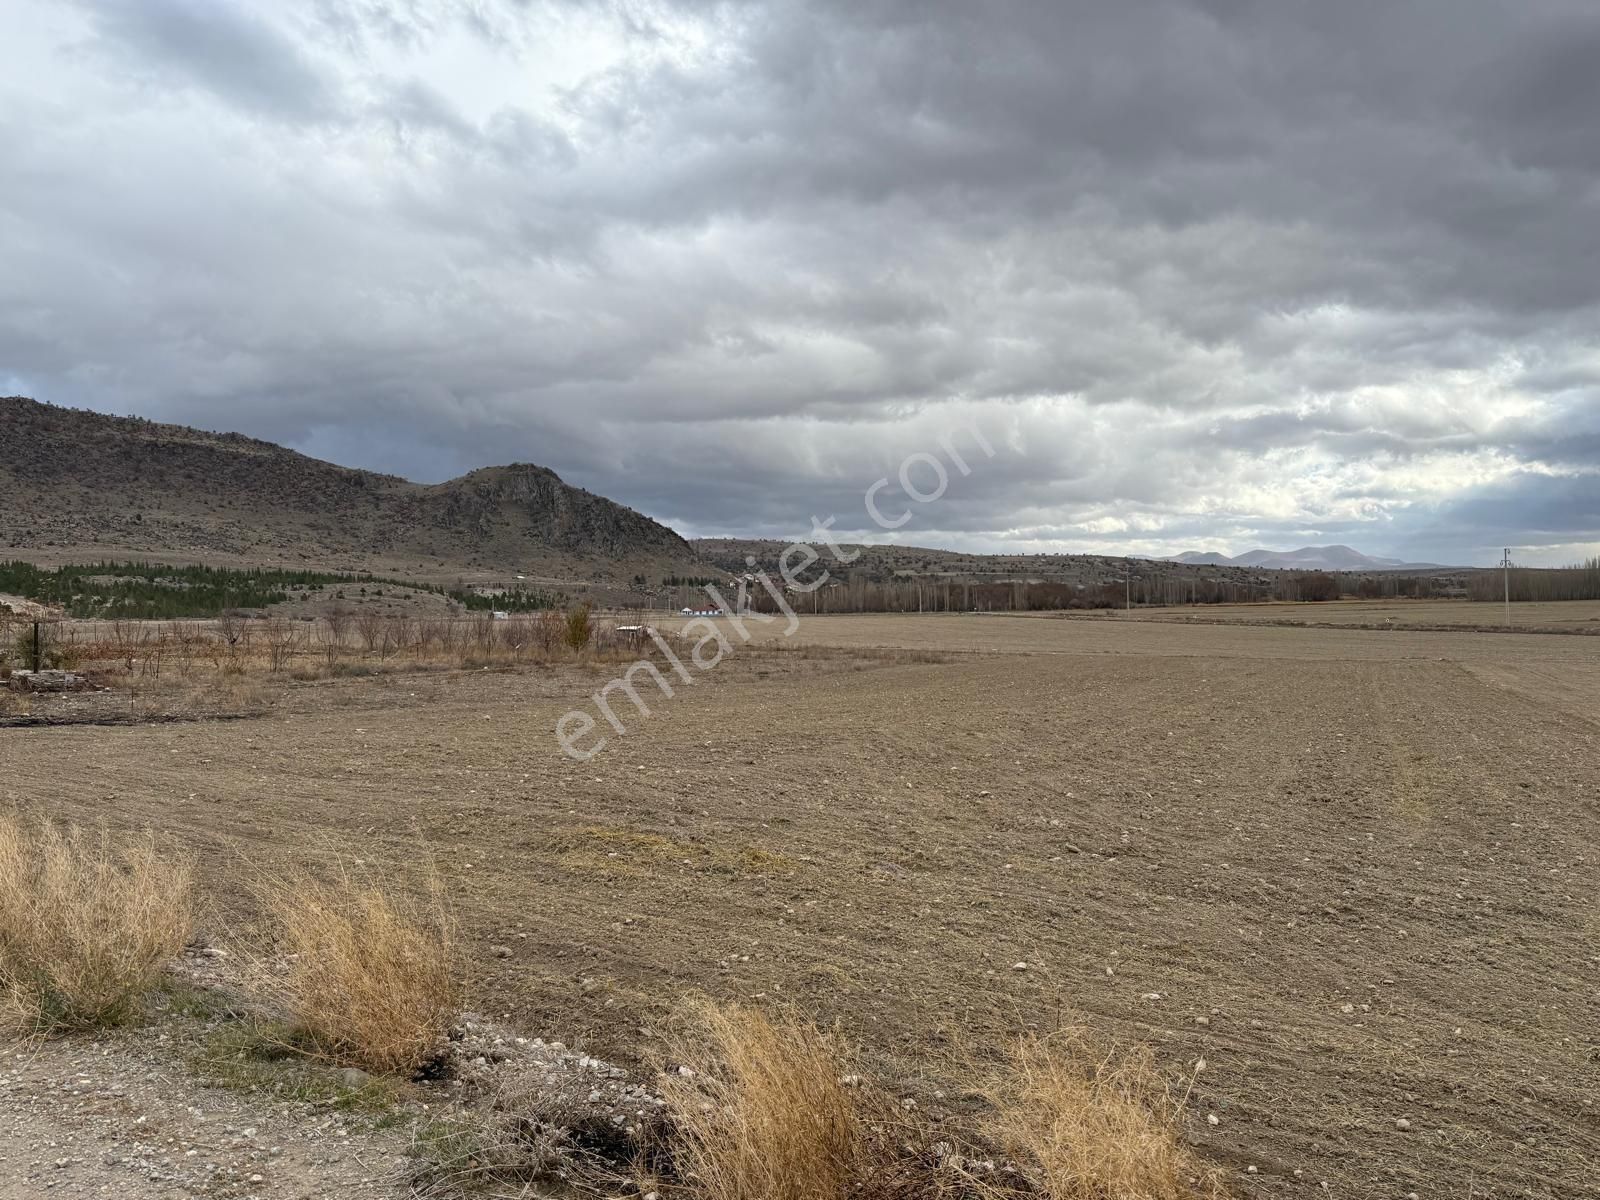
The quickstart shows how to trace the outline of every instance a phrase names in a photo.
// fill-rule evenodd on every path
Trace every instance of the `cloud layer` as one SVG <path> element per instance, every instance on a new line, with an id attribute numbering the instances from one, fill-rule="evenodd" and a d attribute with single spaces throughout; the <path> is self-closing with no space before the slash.
<path id="1" fill-rule="evenodd" d="M 1340 541 L 1396 557 L 1488 562 L 1508 543 L 1525 562 L 1562 562 L 1600 548 L 1600 11 L 1585 0 L 1424 0 L 1411 4 L 1182 0 L 1133 5 L 1024 0 L 997 8 L 952 0 L 752 0 L 737 2 L 316 0 L 254 5 L 232 0 L 0 0 L 16 66 L 0 83 L 0 392 L 253 433 L 340 461 L 436 480 L 491 461 L 532 460 L 696 534 L 791 534 L 834 512 L 841 528 L 869 529 L 861 493 L 909 455 L 975 423 L 998 450 L 898 533 L 903 540 L 976 549 L 1165 552 Z"/>

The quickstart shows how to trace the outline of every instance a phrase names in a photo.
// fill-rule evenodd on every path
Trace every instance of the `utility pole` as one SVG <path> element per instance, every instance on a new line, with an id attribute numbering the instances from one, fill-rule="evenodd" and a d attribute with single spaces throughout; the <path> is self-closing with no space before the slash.
<path id="1" fill-rule="evenodd" d="M 1512 565 L 1510 549 L 1506 547 L 1502 563 L 1504 578 L 1504 591 L 1506 622 L 1507 627 L 1511 627 L 1511 605 L 1509 579 L 1509 571 Z"/>

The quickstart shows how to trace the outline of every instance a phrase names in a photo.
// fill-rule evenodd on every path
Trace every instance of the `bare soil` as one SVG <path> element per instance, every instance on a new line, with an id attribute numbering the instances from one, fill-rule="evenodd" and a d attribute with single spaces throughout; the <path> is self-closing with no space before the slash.
<path id="1" fill-rule="evenodd" d="M 38 1042 L 6 1050 L 0 1069 L 0 1200 L 35 1200 L 40 1196 L 242 1200 L 398 1200 L 406 1194 L 408 1140 L 397 1130 L 382 1130 L 369 1115 L 341 1111 L 325 1104 L 284 1102 L 236 1089 L 201 1085 L 165 1037 L 144 1028 L 93 1041 L 82 1039 Z"/>
<path id="2" fill-rule="evenodd" d="M 653 707 L 586 764 L 559 753 L 554 722 L 598 686 L 594 677 L 556 671 L 381 677 L 295 693 L 260 718 L 222 722 L 0 730 L 0 801 L 166 831 L 201 854 L 218 940 L 250 911 L 243 880 L 253 868 L 349 855 L 407 863 L 429 855 L 448 873 L 469 946 L 472 1001 L 522 1027 L 626 1062 L 649 1056 L 663 1018 L 687 991 L 803 1006 L 856 1041 L 867 1072 L 928 1106 L 958 1106 L 963 1059 L 988 1057 L 1012 1035 L 1081 1021 L 1106 1038 L 1149 1041 L 1175 1073 L 1206 1060 L 1189 1107 L 1189 1135 L 1246 1196 L 1580 1197 L 1594 1195 L 1600 1167 L 1600 717 L 1600 641 L 1588 637 L 1368 631 L 972 616 L 808 618 L 783 648 L 739 655 Z"/>
<path id="3" fill-rule="evenodd" d="M 1278 602 L 1234 605 L 1207 605 L 1135 610 L 1137 619 L 1218 623 L 1327 625 L 1372 628 L 1451 629 L 1461 627 L 1494 630 L 1600 633 L 1600 601 L 1544 601 L 1512 603 L 1508 625 L 1506 610 L 1501 604 L 1463 600 L 1361 600 L 1352 599 L 1317 603 Z M 1123 618 L 1124 613 L 1103 614 Z"/>

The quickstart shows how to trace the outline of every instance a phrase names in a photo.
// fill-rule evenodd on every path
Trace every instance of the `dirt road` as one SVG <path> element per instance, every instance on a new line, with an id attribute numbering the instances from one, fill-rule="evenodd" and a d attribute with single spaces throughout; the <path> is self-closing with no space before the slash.
<path id="1" fill-rule="evenodd" d="M 560 754 L 555 720 L 582 697 L 532 675 L 373 680 L 338 701 L 226 724 L 0 730 L 0 800 L 167 830 L 202 854 L 220 936 L 247 908 L 240 880 L 259 865 L 340 854 L 408 863 L 430 852 L 450 876 L 469 945 L 474 999 L 534 1030 L 622 1057 L 646 1052 L 663 1017 L 686 991 L 802 1004 L 854 1037 L 870 1072 L 935 1106 L 961 1055 L 986 1055 L 1014 1033 L 1081 1020 L 1108 1037 L 1148 1040 L 1176 1072 L 1206 1059 L 1190 1108 L 1192 1137 L 1252 1196 L 1575 1197 L 1593 1195 L 1600 1164 L 1600 735 L 1582 703 L 1600 659 L 1600 639 L 1101 623 L 1033 618 L 807 618 L 796 642 L 950 651 L 950 661 L 869 664 L 805 674 L 752 658 L 708 673 L 583 764 Z"/>

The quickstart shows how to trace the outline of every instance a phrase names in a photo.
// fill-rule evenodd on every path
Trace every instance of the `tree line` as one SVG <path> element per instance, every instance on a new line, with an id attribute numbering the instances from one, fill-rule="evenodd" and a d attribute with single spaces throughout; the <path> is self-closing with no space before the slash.
<path id="1" fill-rule="evenodd" d="M 560 597 L 519 588 L 485 596 L 460 584 L 453 589 L 365 573 L 334 572 L 286 568 L 237 568 L 169 565 L 144 561 L 107 561 L 47 568 L 20 560 L 0 562 L 0 591 L 63 610 L 74 618 L 157 620 L 216 617 L 230 611 L 262 609 L 290 601 L 294 593 L 329 587 L 342 589 L 336 598 L 345 599 L 343 589 L 361 589 L 362 593 L 383 596 L 385 588 L 430 592 L 448 597 L 467 611 L 533 612 L 558 606 Z"/>
<path id="2" fill-rule="evenodd" d="M 1513 568 L 1509 573 L 1510 598 L 1513 602 L 1579 600 L 1600 599 L 1600 556 L 1574 566 L 1563 568 Z M 1503 601 L 1506 596 L 1506 575 L 1500 571 L 1492 571 L 1473 576 L 1469 585 L 1469 596 L 1476 601 Z"/>

